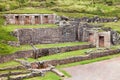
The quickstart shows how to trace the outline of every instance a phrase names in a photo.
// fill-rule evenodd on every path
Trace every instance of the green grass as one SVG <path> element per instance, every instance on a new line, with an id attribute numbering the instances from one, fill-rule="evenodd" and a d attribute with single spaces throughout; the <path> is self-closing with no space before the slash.
<path id="1" fill-rule="evenodd" d="M 104 23 L 98 23 L 102 25 L 104 26 L 102 27 L 111 28 L 113 30 L 114 30 L 120 33 L 120 21 L 116 22 L 112 22 Z M 97 25 L 99 24 L 97 23 L 91 23 Z"/>
<path id="2" fill-rule="evenodd" d="M 28 71 L 24 69 L 22 70 L 16 69 L 18 70 L 10 70 L 0 71 L 0 74 L 3 74 L 11 72 L 13 73 L 14 72 L 28 72 Z"/>
<path id="3" fill-rule="evenodd" d="M 31 28 L 57 28 L 58 26 L 54 24 L 40 24 L 36 25 L 8 25 L 4 26 L 6 25 L 2 26 L 3 29 L 9 32 L 14 31 L 16 29 Z"/>
<path id="4" fill-rule="evenodd" d="M 89 60 L 82 61 L 68 64 L 63 65 L 59 65 L 55 67 L 58 69 L 66 75 L 66 76 L 71 77 L 68 73 L 61 69 L 62 68 L 64 68 L 74 66 L 87 64 L 100 61 L 105 60 L 106 60 L 118 57 L 120 56 L 120 54 L 114 54 L 116 55 L 112 55 L 98 58 Z M 58 80 L 61 78 L 59 77 L 53 73 L 49 72 L 50 73 L 47 73 L 45 77 L 36 77 L 28 79 L 23 79 L 26 80 L 55 80 L 53 79 Z M 18 65 L 16 63 L 12 64 L 14 63 L 10 63 L 13 65 L 9 65 L 10 62 L 6 63 L 3 65 L 5 66 L 2 66 L 3 67 L 10 66 L 15 65 L 13 66 Z M 1 64 L 0 63 L 0 68 L 1 68 Z M 6 64 L 6 66 L 4 65 Z"/>
<path id="5" fill-rule="evenodd" d="M 12 47 L 8 45 L 4 44 L 5 46 L 4 48 L 2 44 L 0 50 L 1 48 L 0 53 L 0 55 L 4 55 L 16 53 L 14 52 L 19 51 L 30 50 L 34 49 L 29 45 L 22 45 L 19 47 Z M 72 46 L 80 45 L 89 44 L 86 42 L 65 42 L 67 43 L 62 43 L 48 44 L 42 44 L 34 45 L 38 48 L 52 48 L 59 47 Z M 3 48 L 2 49 L 2 47 L 3 47 Z M 5 48 L 6 48 L 6 49 L 5 50 Z M 3 50 L 5 51 L 2 51 Z M 7 50 L 9 51 L 6 51 Z"/>
<path id="6" fill-rule="evenodd" d="M 47 14 L 55 13 L 59 15 L 64 15 L 70 17 L 75 17 L 75 18 L 87 16 L 85 17 L 92 17 L 96 15 L 103 17 L 110 17 L 119 16 L 120 18 L 119 13 L 120 15 L 120 7 L 118 7 L 118 5 L 109 6 L 103 3 L 97 3 L 93 5 L 91 5 L 91 1 L 85 1 L 71 0 L 69 1 L 61 0 L 56 3 L 57 5 L 52 6 L 44 8 L 40 8 L 28 7 L 18 8 L 18 9 L 2 12 L 3 13 L 14 13 L 18 14 L 20 13 L 24 14 L 22 13 L 26 13 L 30 14 L 29 13 L 33 14 L 36 13 L 34 14 L 38 13 L 40 14 L 49 13 Z"/>
<path id="7" fill-rule="evenodd" d="M 120 21 L 116 22 L 103 23 L 104 27 L 109 27 L 116 31 L 118 31 L 120 34 Z"/>
<path id="8" fill-rule="evenodd" d="M 43 77 L 36 77 L 28 79 L 23 79 L 26 80 L 61 80 L 61 78 L 55 74 L 51 72 L 49 72 Z"/>
<path id="9" fill-rule="evenodd" d="M 79 56 L 82 55 L 80 56 L 85 55 L 85 52 L 91 49 L 84 49 L 82 50 L 72 51 L 63 53 L 53 54 L 55 55 L 45 56 L 37 59 L 40 61 L 45 60 L 49 60 L 62 59 L 76 56 Z M 36 60 L 32 58 L 28 58 L 29 63 L 30 62 L 32 62 L 36 61 Z M 93 51 L 95 48 L 92 48 Z"/>
<path id="10" fill-rule="evenodd" d="M 102 57 L 89 60 L 82 61 L 68 64 L 63 65 L 59 65 L 55 67 L 58 69 L 66 75 L 66 76 L 71 77 L 68 73 L 61 69 L 62 68 L 64 68 L 74 66 L 87 64 L 100 61 L 105 60 L 106 60 L 118 57 L 120 56 L 120 54 L 114 54 L 116 55 L 111 55 Z M 47 73 L 45 77 L 36 77 L 28 79 L 23 79 L 26 80 L 55 80 L 53 79 L 58 80 L 61 78 L 59 77 L 55 74 L 51 72 L 50 72 L 48 73 Z M 13 61 L 12 62 L 8 62 L 6 63 L 0 64 L 0 68 L 8 67 L 9 65 L 9 67 L 15 65 L 13 66 L 19 65 L 19 64 Z"/>
<path id="11" fill-rule="evenodd" d="M 3 63 L 0 64 L 0 68 L 11 67 L 11 66 L 14 67 L 20 65 L 20 64 L 14 61 L 11 61 Z"/>
<path id="12" fill-rule="evenodd" d="M 18 14 L 22 13 L 20 14 L 27 13 L 29 14 L 29 13 L 33 14 L 37 14 L 37 13 L 42 14 L 46 13 L 47 14 L 55 13 L 54 12 L 46 8 L 39 8 L 27 7 L 23 7 L 25 8 L 20 8 L 13 10 L 2 12 L 3 13 L 7 13 L 5 14 L 10 13 L 14 13 Z"/>
<path id="13" fill-rule="evenodd" d="M 40 61 L 45 60 L 51 60 L 58 59 L 62 59 L 71 57 L 75 56 L 86 55 L 85 52 L 88 51 L 92 51 L 90 50 L 97 52 L 102 52 L 104 50 L 98 50 L 95 48 L 88 48 L 90 49 L 86 49 L 73 51 L 61 53 L 56 54 L 42 57 L 37 59 Z M 110 50 L 111 48 L 111 50 L 118 49 L 120 46 L 120 45 L 114 45 L 116 46 L 111 46 Z M 28 61 L 32 62 L 36 61 L 36 60 L 32 58 L 28 58 Z"/>
<path id="14" fill-rule="evenodd" d="M 113 58 L 120 57 L 120 54 L 114 54 L 116 55 L 111 55 L 97 58 L 89 60 L 82 61 L 68 64 L 55 66 L 58 68 L 63 68 L 70 67 L 74 66 L 87 64 L 100 61 L 105 60 L 112 59 Z"/>

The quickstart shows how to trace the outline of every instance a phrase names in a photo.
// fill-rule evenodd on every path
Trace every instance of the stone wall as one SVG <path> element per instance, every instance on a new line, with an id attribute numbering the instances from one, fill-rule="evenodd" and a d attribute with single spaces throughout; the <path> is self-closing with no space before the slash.
<path id="1" fill-rule="evenodd" d="M 39 54 L 37 56 L 39 57 L 51 55 L 59 53 L 67 52 L 72 51 L 84 49 L 95 47 L 89 44 L 86 45 L 82 45 L 72 46 L 63 47 L 53 48 L 49 48 L 39 49 Z M 29 57 L 33 57 L 33 50 L 30 50 L 26 51 L 20 51 L 16 52 L 13 54 L 0 56 L 0 63 L 6 62 L 17 58 L 22 58 Z"/>
<path id="2" fill-rule="evenodd" d="M 47 43 L 52 43 L 65 42 L 69 42 L 76 41 L 76 31 L 75 27 L 70 27 L 70 26 L 68 27 L 54 28 L 46 28 L 32 29 L 18 29 L 13 32 L 14 34 L 18 39 L 21 45 L 22 44 L 27 44 L 34 43 L 32 44 Z"/>
<path id="3" fill-rule="evenodd" d="M 111 31 L 111 42 L 113 45 L 117 45 L 120 44 L 120 33 L 119 33 L 116 31 Z"/>
<path id="4" fill-rule="evenodd" d="M 89 23 L 98 22 L 102 23 L 107 22 L 116 22 L 120 19 L 118 17 L 110 18 L 101 18 L 97 16 L 90 18 L 89 17 L 85 17 L 74 19 L 75 21 L 82 22 L 88 22 Z"/>
<path id="5" fill-rule="evenodd" d="M 119 54 L 120 53 L 120 49 L 115 49 L 117 50 L 110 50 L 102 52 L 93 53 L 88 55 L 82 56 L 71 57 L 63 59 L 55 60 L 51 60 L 45 61 L 45 64 L 50 64 L 55 66 L 58 65 L 66 64 L 70 63 L 77 62 L 85 60 L 88 60 L 100 57 L 111 55 L 115 54 Z M 37 63 L 36 61 L 35 63 Z"/>
<path id="6" fill-rule="evenodd" d="M 32 25 L 35 24 L 55 24 L 55 23 L 57 19 L 55 18 L 57 18 L 56 14 L 6 14 L 4 15 L 6 20 L 5 23 L 6 24 L 15 24 L 19 25 L 32 24 Z"/>

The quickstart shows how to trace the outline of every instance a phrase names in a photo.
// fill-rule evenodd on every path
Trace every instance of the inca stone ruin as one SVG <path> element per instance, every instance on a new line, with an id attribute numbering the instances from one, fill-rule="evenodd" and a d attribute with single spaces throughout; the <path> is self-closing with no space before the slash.
<path id="1" fill-rule="evenodd" d="M 56 14 L 5 14 L 5 18 L 6 20 L 5 24 L 14 24 L 21 25 L 32 24 L 30 25 L 37 24 L 54 24 L 56 20 L 56 16 L 57 18 Z"/>
<path id="2" fill-rule="evenodd" d="M 11 24 L 18 25 L 26 25 L 45 24 L 55 24 L 59 27 L 53 28 L 29 28 L 15 29 L 11 34 L 17 38 L 19 40 L 17 41 L 8 41 L 8 43 L 9 45 L 19 47 L 17 46 L 25 45 L 27 44 L 32 46 L 33 48 L 33 50 L 23 51 L 19 51 L 15 53 L 8 56 L 1 56 L 0 55 L 1 59 L 0 63 L 7 62 L 7 61 L 15 59 L 18 62 L 22 64 L 27 70 L 28 72 L 25 73 L 26 75 L 18 77 L 12 78 L 10 79 L 14 80 L 27 78 L 29 77 L 44 76 L 46 72 L 50 71 L 53 72 L 61 77 L 64 77 L 65 75 L 57 70 L 54 66 L 59 65 L 65 64 L 87 60 L 96 58 L 108 55 L 111 55 L 116 54 L 120 52 L 120 49 L 110 50 L 111 45 L 115 45 L 120 44 L 120 34 L 117 32 L 109 28 L 105 28 L 101 26 L 103 25 L 96 25 L 90 24 L 88 23 L 94 22 L 98 23 L 105 22 L 114 22 L 118 20 L 117 18 L 109 19 L 100 18 L 96 17 L 92 18 L 70 19 L 66 17 L 63 16 L 61 17 L 54 14 L 10 14 L 6 14 L 5 16 L 6 22 L 5 20 L 5 25 Z M 56 54 L 60 54 L 64 52 L 68 52 L 78 50 L 86 49 L 91 48 L 96 48 L 94 47 L 98 48 L 98 50 L 94 51 L 86 51 L 85 54 L 87 55 L 83 56 L 76 56 L 70 57 L 63 59 L 58 59 L 42 61 L 39 61 L 31 63 L 28 62 L 23 60 L 16 59 L 17 58 L 23 58 L 23 56 L 26 61 L 28 59 L 26 58 L 33 58 L 37 60 L 39 58 L 44 56 L 48 56 Z M 90 44 L 85 45 L 69 46 L 65 47 L 47 48 L 39 49 L 32 45 L 39 44 L 45 44 L 60 43 L 64 43 L 66 42 L 87 42 Z M 99 52 L 99 49 L 101 50 L 102 47 L 103 52 Z M 7 75 L 6 73 L 5 77 Z"/>
<path id="3" fill-rule="evenodd" d="M 33 29 L 35 28 L 31 29 L 16 29 L 13 33 L 13 35 L 17 37 L 20 44 L 29 44 L 33 43 L 34 44 L 49 43 L 53 43 L 68 42 L 81 41 L 85 42 L 89 42 L 96 46 L 97 47 L 108 47 L 108 49 L 111 45 L 115 44 L 119 44 L 120 40 L 119 42 L 120 37 L 117 35 L 120 35 L 116 32 L 110 29 L 100 28 L 102 27 L 91 25 L 86 23 L 82 23 L 85 21 L 83 20 L 84 21 L 76 20 L 78 21 L 74 20 L 70 20 L 64 21 L 67 19 L 62 17 L 61 20 L 59 16 L 59 23 L 56 23 L 60 26 L 57 28 L 43 28 Z M 50 23 L 54 23 L 58 22 L 58 19 L 54 17 L 56 17 L 56 15 L 52 15 L 52 18 L 50 17 L 48 19 Z M 13 20 L 14 23 L 16 22 L 16 18 L 14 22 L 14 19 L 10 20 L 11 22 L 8 20 L 12 18 L 6 17 L 7 22 L 12 23 Z M 36 14 L 32 14 L 33 17 L 31 18 L 34 23 L 31 24 L 35 24 L 34 20 L 33 18 L 35 18 Z M 20 20 L 20 24 L 25 21 L 21 19 Z M 43 23 L 45 19 L 41 20 L 38 20 L 38 22 L 39 22 L 43 21 Z M 114 21 L 114 19 L 104 19 L 107 20 Z M 20 15 L 23 18 L 25 18 L 25 14 L 22 15 L 24 16 Z M 10 14 L 10 15 L 8 14 L 7 16 L 13 16 L 15 18 L 15 15 L 14 16 Z M 43 15 L 41 16 L 42 15 L 38 16 L 44 17 Z M 97 17 L 96 19 L 92 18 L 96 21 Z M 47 15 L 50 16 L 51 16 L 51 15 Z M 40 22 L 39 24 L 41 24 Z"/>

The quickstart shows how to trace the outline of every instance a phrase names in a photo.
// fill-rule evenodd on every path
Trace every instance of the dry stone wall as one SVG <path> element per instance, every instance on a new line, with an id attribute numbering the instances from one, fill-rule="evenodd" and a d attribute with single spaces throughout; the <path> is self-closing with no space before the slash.
<path id="1" fill-rule="evenodd" d="M 84 49 L 95 47 L 89 44 L 86 45 L 82 45 L 72 46 L 63 47 L 53 48 L 49 48 L 39 49 L 39 54 L 37 56 L 39 57 L 51 55 L 59 53 L 67 52 L 72 51 Z M 6 62 L 17 58 L 22 58 L 29 57 L 33 57 L 33 50 L 30 50 L 26 51 L 20 51 L 16 52 L 13 54 L 8 55 L 4 55 L 0 56 L 0 63 Z"/>
<path id="2" fill-rule="evenodd" d="M 71 42 L 76 40 L 76 31 L 75 27 L 62 27 L 60 28 L 46 28 L 32 29 L 19 29 L 14 31 L 14 34 L 18 39 L 21 45 L 22 44 L 27 44 L 34 43 L 32 44 L 47 43 L 51 43 L 66 42 Z"/>
<path id="3" fill-rule="evenodd" d="M 111 55 L 115 54 L 119 54 L 120 53 L 120 49 L 115 49 L 117 50 L 110 50 L 102 52 L 98 52 L 87 55 L 83 56 L 79 56 L 67 58 L 64 59 L 54 60 L 45 61 L 45 64 L 50 64 L 55 66 L 58 65 L 66 64 L 70 63 L 77 62 L 85 60 L 88 60 L 100 57 Z M 37 63 L 37 62 L 36 61 L 36 63 Z"/>
<path id="4" fill-rule="evenodd" d="M 97 22 L 101 23 L 108 22 L 116 22 L 120 19 L 118 17 L 110 18 L 101 18 L 97 16 L 90 18 L 89 17 L 85 17 L 74 19 L 75 21 L 82 22 L 86 22 L 90 23 Z"/>

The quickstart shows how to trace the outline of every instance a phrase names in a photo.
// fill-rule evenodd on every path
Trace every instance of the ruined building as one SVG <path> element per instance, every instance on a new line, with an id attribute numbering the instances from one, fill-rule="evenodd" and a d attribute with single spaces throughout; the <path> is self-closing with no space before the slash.
<path id="1" fill-rule="evenodd" d="M 16 29 L 13 33 L 13 35 L 17 37 L 20 44 L 29 44 L 34 43 L 32 44 L 49 43 L 54 43 L 67 42 L 82 41 L 89 42 L 96 46 L 97 47 L 111 47 L 109 46 L 113 44 L 113 45 L 120 44 L 120 36 L 117 32 L 110 29 L 108 30 L 102 29 L 101 27 L 97 27 L 93 25 L 90 25 L 86 23 L 82 23 L 82 24 L 79 22 L 83 22 L 79 20 L 75 21 L 77 20 L 68 21 L 68 18 L 66 23 L 64 20 L 60 21 L 59 22 L 59 27 L 57 28 L 46 28 L 28 29 Z M 5 16 L 6 20 L 6 24 L 16 24 L 20 25 L 31 24 L 48 24 L 48 23 L 52 24 L 56 23 L 58 16 L 57 16 L 54 14 L 6 14 Z M 103 19 L 99 18 L 100 21 L 104 20 L 106 21 L 106 19 Z M 114 21 L 114 19 L 107 19 L 107 20 Z M 95 21 L 99 19 L 97 18 L 93 18 Z"/>
<path id="2" fill-rule="evenodd" d="M 6 20 L 5 24 L 15 24 L 19 25 L 32 24 L 54 24 L 56 20 L 56 16 L 57 18 L 56 14 L 5 14 L 5 18 Z"/>
<path id="3" fill-rule="evenodd" d="M 15 35 L 18 39 L 21 45 L 22 44 L 27 44 L 34 43 L 32 44 L 48 43 L 53 43 L 68 42 L 81 41 L 85 42 L 89 42 L 96 46 L 97 47 L 105 47 L 109 48 L 110 46 L 114 44 L 115 45 L 120 43 L 120 36 L 118 36 L 118 33 L 110 29 L 111 30 L 105 30 L 103 27 L 103 29 L 99 27 L 94 27 L 96 26 L 91 25 L 84 23 L 86 24 L 80 24 L 76 26 L 72 25 L 66 25 L 62 27 L 54 28 L 46 28 L 30 29 L 16 29 L 14 32 L 14 37 Z"/>
<path id="4" fill-rule="evenodd" d="M 80 24 L 80 26 L 78 28 L 78 40 L 81 41 L 89 42 L 96 46 L 97 47 L 105 47 L 109 48 L 112 44 L 111 41 L 112 41 L 111 37 L 112 39 L 111 35 L 112 35 L 110 30 L 105 30 L 101 28 L 93 26 L 94 25 L 91 26 L 87 24 Z"/>

